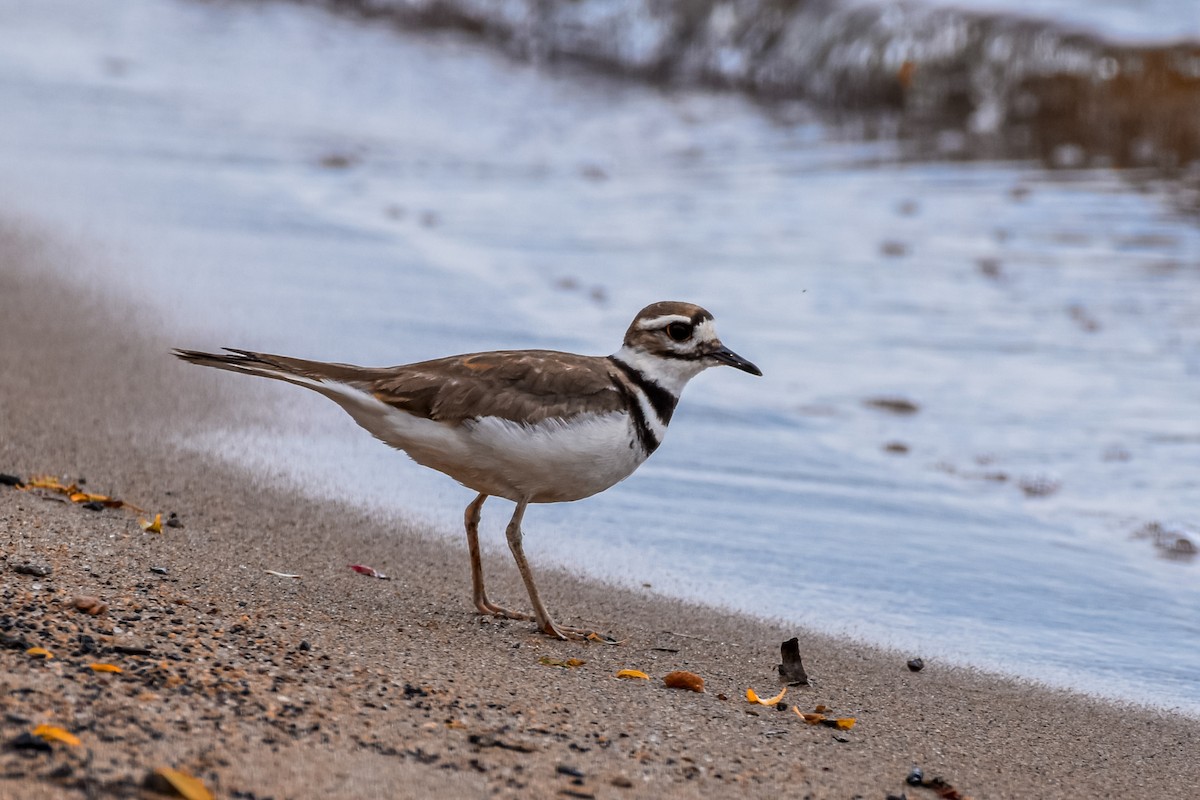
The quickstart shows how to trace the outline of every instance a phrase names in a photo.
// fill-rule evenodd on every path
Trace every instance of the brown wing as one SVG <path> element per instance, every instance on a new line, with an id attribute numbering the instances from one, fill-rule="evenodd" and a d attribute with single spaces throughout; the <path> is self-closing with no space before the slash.
<path id="1" fill-rule="evenodd" d="M 378 376 L 364 381 L 351 381 L 384 402 L 418 416 L 441 421 L 457 421 L 484 416 L 492 416 L 528 424 L 552 418 L 567 418 L 586 411 L 603 413 L 623 409 L 623 399 L 606 359 L 551 351 L 532 350 L 482 353 L 451 357 L 373 372 Z"/>

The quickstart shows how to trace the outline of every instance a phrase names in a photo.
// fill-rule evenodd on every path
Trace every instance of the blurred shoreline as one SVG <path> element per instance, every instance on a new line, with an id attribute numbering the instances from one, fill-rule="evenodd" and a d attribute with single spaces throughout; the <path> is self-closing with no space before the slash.
<path id="1" fill-rule="evenodd" d="M 529 0 L 498 4 L 453 0 L 300 0 L 339 12 L 409 29 L 451 29 L 471 34 L 520 59 L 543 63 L 574 63 L 595 71 L 677 87 L 705 87 L 737 90 L 769 103 L 800 99 L 872 136 L 898 137 L 910 144 L 911 157 L 943 159 L 1031 158 L 1052 169 L 1107 167 L 1150 169 L 1200 189 L 1198 170 L 1186 170 L 1200 155 L 1200 42 L 1123 43 L 1065 24 L 1013 14 L 964 10 L 920 4 L 868 4 L 827 0 L 760 0 L 745 3 L 628 1 L 614 4 L 595 0 L 558 4 Z M 1181 205 L 1200 209 L 1200 201 L 1189 195 Z"/>

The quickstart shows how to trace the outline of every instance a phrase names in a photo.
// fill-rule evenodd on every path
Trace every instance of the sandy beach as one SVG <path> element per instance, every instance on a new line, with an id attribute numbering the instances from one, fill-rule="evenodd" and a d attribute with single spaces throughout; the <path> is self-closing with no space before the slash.
<path id="1" fill-rule="evenodd" d="M 170 325 L 83 281 L 60 282 L 61 265 L 99 257 L 8 222 L 0 227 L 0 474 L 49 476 L 141 507 L 90 510 L 54 492 L 0 488 L 0 798 L 161 797 L 144 783 L 157 767 L 184 769 L 220 798 L 510 797 L 974 797 L 1189 797 L 1200 783 L 1200 721 L 1166 712 L 1105 702 L 929 660 L 919 673 L 905 665 L 921 653 L 897 653 L 639 592 L 612 589 L 563 572 L 539 570 L 543 597 L 563 622 L 611 631 L 621 646 L 553 641 L 534 633 L 530 624 L 481 618 L 471 607 L 466 546 L 355 509 L 280 490 L 264 477 L 233 472 L 168 446 L 169 435 L 237 415 L 269 425 L 270 406 L 294 392 L 187 367 L 167 355 L 180 342 Z M 796 635 L 812 685 L 789 688 L 781 708 L 748 704 L 745 690 L 776 694 L 780 642 Z M 519 607 L 526 601 L 511 559 L 484 556 L 492 596 Z M 704 677 L 704 693 L 665 688 L 662 677 L 675 669 Z M 27 734 L 44 723 L 79 737 L 40 748 Z M 813 711 L 856 721 L 850 730 L 808 724 L 793 711 Z M 138 518 L 174 513 L 181 525 L 145 533 Z M 906 784 L 914 764 L 941 789 Z M 350 571 L 359 562 L 392 576 L 387 582 Z M 618 679 L 621 669 L 642 670 L 650 680 Z M 95 671 L 92 664 L 112 664 L 121 672 Z M 40 646 L 54 658 L 27 653 Z"/>

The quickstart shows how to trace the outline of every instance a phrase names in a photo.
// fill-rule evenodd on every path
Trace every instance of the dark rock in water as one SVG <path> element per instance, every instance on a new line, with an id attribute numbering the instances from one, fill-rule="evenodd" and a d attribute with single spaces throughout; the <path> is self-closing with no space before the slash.
<path id="1" fill-rule="evenodd" d="M 789 684 L 796 685 L 808 685 L 808 677 L 802 663 L 799 651 L 798 638 L 794 637 L 781 644 L 781 651 L 782 663 L 777 666 L 780 677 Z"/>
<path id="2" fill-rule="evenodd" d="M 917 413 L 920 407 L 914 402 L 904 398 L 894 397 L 875 397 L 864 400 L 864 404 L 872 408 L 900 415 L 909 415 Z"/>
<path id="3" fill-rule="evenodd" d="M 923 659 L 919 658 L 914 658 L 907 661 L 907 666 L 910 671 L 917 672 L 921 671 L 923 669 L 924 665 Z"/>

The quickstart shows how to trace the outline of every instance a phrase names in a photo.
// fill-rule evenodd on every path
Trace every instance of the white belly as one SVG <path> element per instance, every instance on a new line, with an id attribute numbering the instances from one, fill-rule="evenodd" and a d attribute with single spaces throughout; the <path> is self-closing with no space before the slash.
<path id="1" fill-rule="evenodd" d="M 491 417 L 451 424 L 416 417 L 385 404 L 364 392 L 340 384 L 324 384 L 319 389 L 349 412 L 360 425 L 391 446 L 402 450 L 419 463 L 447 474 L 478 493 L 537 503 L 573 501 L 596 494 L 627 478 L 646 459 L 628 415 L 617 412 L 565 421 L 552 419 L 530 426 Z"/>
<path id="2" fill-rule="evenodd" d="M 549 420 L 530 427 L 495 418 L 485 418 L 465 424 L 458 429 L 469 442 L 467 463 L 454 471 L 443 470 L 474 490 L 515 500 L 523 498 L 531 502 L 559 502 L 577 500 L 600 492 L 625 479 L 645 460 L 628 416 L 620 412 L 569 421 Z"/>

